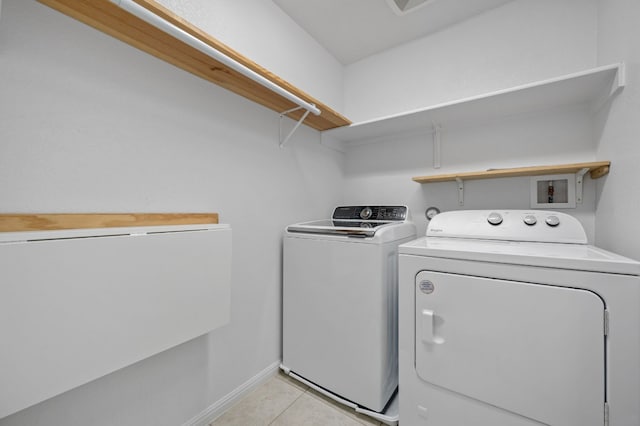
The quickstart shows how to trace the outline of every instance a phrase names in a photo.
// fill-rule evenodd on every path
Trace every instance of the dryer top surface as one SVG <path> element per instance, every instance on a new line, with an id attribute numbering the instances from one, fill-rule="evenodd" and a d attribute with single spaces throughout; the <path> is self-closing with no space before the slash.
<path id="1" fill-rule="evenodd" d="M 501 263 L 564 269 L 632 275 L 640 275 L 640 263 L 636 261 L 587 244 L 577 244 L 534 242 L 449 238 L 422 237 L 399 246 L 399 255 L 412 255 L 496 263 Z"/>

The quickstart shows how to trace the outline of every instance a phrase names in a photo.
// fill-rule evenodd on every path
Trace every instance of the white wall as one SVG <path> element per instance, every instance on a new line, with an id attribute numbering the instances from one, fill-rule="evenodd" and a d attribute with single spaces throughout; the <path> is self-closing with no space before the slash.
<path id="1" fill-rule="evenodd" d="M 230 1 L 226 0 L 159 0 L 163 5 L 235 50 L 339 112 L 343 112 L 343 66 L 306 32 L 302 31 L 298 25 L 272 1 L 256 0 Z"/>
<path id="2" fill-rule="evenodd" d="M 437 33 L 363 60 L 346 68 L 345 104 L 348 116 L 355 121 L 365 120 L 511 87 L 594 67 L 596 55 L 596 0 L 516 0 Z M 592 161 L 596 159 L 596 145 L 589 110 L 573 108 L 512 117 L 505 120 L 442 129 L 442 169 L 433 169 L 432 138 L 428 132 L 376 140 L 374 144 L 347 147 L 345 198 L 349 202 L 382 202 L 407 203 L 414 214 L 420 235 L 426 229 L 425 208 L 435 205 L 442 210 L 466 209 L 530 208 L 529 178 L 516 178 L 470 181 L 465 182 L 465 202 L 463 208 L 458 205 L 455 182 L 420 185 L 410 179 L 414 176 L 524 166 Z M 595 240 L 595 183 L 586 178 L 584 204 L 564 211 L 579 218 L 585 227 L 590 241 Z"/>
<path id="3" fill-rule="evenodd" d="M 433 169 L 432 137 L 428 132 L 378 140 L 376 144 L 350 146 L 347 150 L 345 197 L 349 203 L 392 203 L 407 204 L 412 212 L 419 234 L 425 234 L 427 223 L 424 213 L 428 206 L 437 206 L 441 211 L 465 209 L 530 209 L 529 177 L 464 181 L 464 207 L 458 205 L 457 184 L 453 182 L 418 184 L 410 179 L 415 176 L 544 164 L 551 158 L 559 164 L 594 160 L 595 145 L 591 130 L 591 115 L 586 107 L 577 107 L 513 116 L 507 122 L 494 122 L 471 126 L 443 130 L 441 160 L 443 166 L 439 169 Z M 594 236 L 595 184 L 587 177 L 584 192 L 584 203 L 566 212 L 579 218 L 585 227 L 591 242 Z"/>
<path id="4" fill-rule="evenodd" d="M 640 178 L 638 174 L 638 164 L 640 164 L 640 146 L 638 142 L 640 134 L 640 31 L 638 24 L 640 20 L 640 3 L 634 0 L 598 0 L 598 62 L 602 64 L 620 61 L 626 62 L 626 87 L 600 114 L 597 131 L 599 138 L 598 158 L 613 161 L 610 174 L 598 181 L 599 198 L 596 215 L 597 235 L 597 243 L 603 247 L 635 259 L 640 260 L 640 225 L 637 212 L 640 204 Z"/>
<path id="5" fill-rule="evenodd" d="M 596 20 L 595 0 L 515 0 L 449 28 L 347 66 L 345 70 L 345 113 L 354 123 L 502 89 L 589 68 L 595 66 Z"/>
<path id="6" fill-rule="evenodd" d="M 177 425 L 185 422 L 281 357 L 281 234 L 287 224 L 329 214 L 332 206 L 339 203 L 344 156 L 320 145 L 318 132 L 302 127 L 284 151 L 278 148 L 278 118 L 277 114 L 152 57 L 31 0 L 3 0 L 0 31 L 0 212 L 220 212 L 220 221 L 233 227 L 233 269 L 231 323 L 216 331 L 1 420 L 0 425 Z M 305 59 L 307 50 L 295 54 Z"/>
<path id="7" fill-rule="evenodd" d="M 422 214 L 430 204 L 446 210 L 458 208 L 454 183 L 419 185 L 410 180 L 411 176 L 433 173 L 429 135 L 411 135 L 370 145 L 349 147 L 346 157 L 319 145 L 319 134 L 303 127 L 285 151 L 277 147 L 278 115 L 151 57 L 30 0 L 3 0 L 0 27 L 0 195 L 2 212 L 181 211 L 217 211 L 234 228 L 232 322 L 228 326 L 9 417 L 0 420 L 0 425 L 174 425 L 183 423 L 280 357 L 280 235 L 285 224 L 325 216 L 336 203 L 399 203 L 411 206 L 422 234 L 427 223 Z M 626 59 L 631 66 L 628 87 L 612 106 L 609 119 L 594 131 L 585 112 L 577 109 L 520 116 L 505 125 L 495 123 L 443 131 L 443 171 L 589 160 L 598 158 L 614 160 L 612 173 L 601 181 L 597 241 L 624 254 L 638 253 L 633 230 L 609 224 L 634 217 L 621 210 L 638 202 L 633 170 L 639 153 L 630 143 L 637 134 L 638 88 L 637 6 L 633 0 L 518 0 L 434 35 L 351 65 L 346 69 L 344 105 L 340 88 L 341 68 L 269 2 L 180 2 L 161 0 L 232 47 L 357 121 L 525 83 L 595 66 L 597 40 L 600 64 Z M 467 182 L 465 208 L 528 208 L 528 178 Z M 584 206 L 570 212 L 581 219 L 594 239 L 595 183 L 587 179 Z M 251 33 L 239 22 L 261 29 L 262 44 L 242 36 Z M 197 23 L 198 8 L 207 17 Z M 596 10 L 600 16 L 596 33 Z"/>

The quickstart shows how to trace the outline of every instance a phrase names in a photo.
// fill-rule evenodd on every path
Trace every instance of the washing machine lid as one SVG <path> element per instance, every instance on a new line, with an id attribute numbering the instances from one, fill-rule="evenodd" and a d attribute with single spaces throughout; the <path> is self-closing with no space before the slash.
<path id="1" fill-rule="evenodd" d="M 399 246 L 399 254 L 404 255 L 413 255 L 452 259 L 511 264 L 608 273 L 631 275 L 640 275 L 640 263 L 636 261 L 587 244 L 548 243 L 542 242 L 510 241 L 434 237 L 423 237 Z"/>
<path id="2" fill-rule="evenodd" d="M 339 206 L 335 208 L 331 219 L 327 220 L 319 220 L 300 223 L 291 225 L 287 227 L 287 232 L 294 233 L 329 235 L 370 238 L 377 234 L 379 230 L 395 226 L 400 226 L 410 224 L 410 228 L 414 229 L 410 219 L 409 209 L 405 206 Z"/>
<path id="3" fill-rule="evenodd" d="M 286 231 L 291 232 L 327 235 L 343 235 L 357 237 L 373 237 L 377 231 L 383 227 L 392 225 L 397 222 L 373 221 L 341 220 L 318 220 L 316 221 L 305 222 L 288 226 Z"/>

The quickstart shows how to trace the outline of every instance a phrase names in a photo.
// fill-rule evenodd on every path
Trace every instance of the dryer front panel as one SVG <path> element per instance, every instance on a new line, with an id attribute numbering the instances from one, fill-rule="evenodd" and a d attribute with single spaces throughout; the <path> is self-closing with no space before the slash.
<path id="1" fill-rule="evenodd" d="M 430 383 L 510 412 L 550 425 L 587 426 L 603 425 L 605 396 L 605 363 L 604 304 L 596 294 L 585 290 L 427 271 L 420 271 L 415 278 L 415 368 L 419 377 Z"/>

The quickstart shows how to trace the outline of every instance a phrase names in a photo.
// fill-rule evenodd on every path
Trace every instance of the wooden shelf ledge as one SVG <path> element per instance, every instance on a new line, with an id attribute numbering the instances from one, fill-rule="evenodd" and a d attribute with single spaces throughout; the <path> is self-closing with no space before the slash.
<path id="1" fill-rule="evenodd" d="M 205 224 L 218 224 L 218 213 L 121 213 L 117 214 L 107 213 L 98 213 L 82 214 L 70 213 L 68 214 L 0 214 L 0 232 L 15 232 L 49 230 L 98 228 L 125 227 Z"/>
<path id="2" fill-rule="evenodd" d="M 413 177 L 412 180 L 421 184 L 450 181 L 463 180 L 471 180 L 501 178 L 511 177 L 536 176 L 551 174 L 555 174 L 576 173 L 584 169 L 588 169 L 592 179 L 597 179 L 609 173 L 610 161 L 599 161 L 595 162 L 578 163 L 557 165 L 537 166 L 499 169 L 491 169 L 483 171 L 445 174 Z"/>
<path id="3" fill-rule="evenodd" d="M 192 47 L 123 10 L 108 0 L 37 0 L 48 6 L 167 62 L 279 113 L 297 107 L 293 102 L 277 94 Z M 303 123 L 317 130 L 326 130 L 351 124 L 351 121 L 321 102 L 265 69 L 179 17 L 169 10 L 153 0 L 134 0 L 139 4 L 167 21 L 302 99 L 317 106 L 321 111 L 320 115 L 309 114 Z M 295 111 L 288 116 L 299 121 L 305 111 Z"/>

